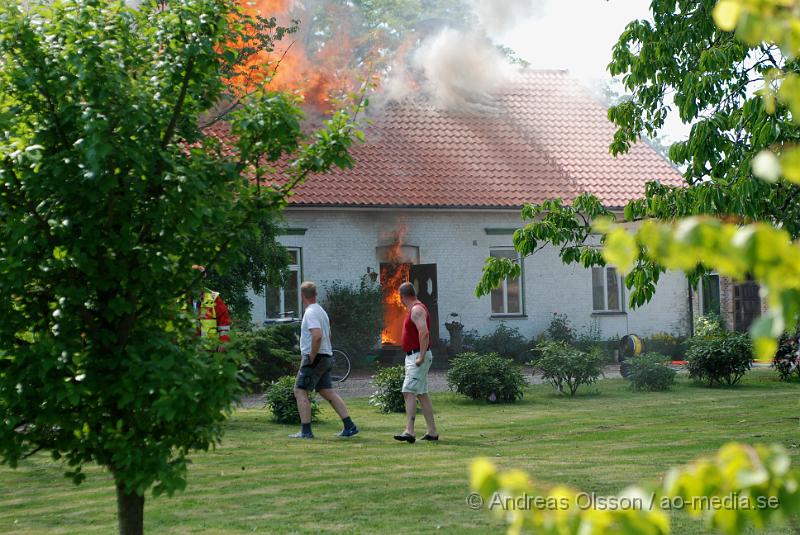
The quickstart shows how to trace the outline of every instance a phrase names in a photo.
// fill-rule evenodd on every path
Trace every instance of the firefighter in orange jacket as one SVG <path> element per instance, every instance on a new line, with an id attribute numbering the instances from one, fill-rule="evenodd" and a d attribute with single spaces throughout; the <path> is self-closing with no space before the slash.
<path id="1" fill-rule="evenodd" d="M 231 324 L 230 317 L 226 304 L 217 292 L 204 288 L 200 295 L 191 301 L 195 316 L 198 318 L 197 335 L 212 341 L 218 341 L 217 351 L 225 351 L 224 344 L 230 341 L 230 328 Z M 195 265 L 191 267 L 206 276 L 206 271 L 203 266 Z"/>

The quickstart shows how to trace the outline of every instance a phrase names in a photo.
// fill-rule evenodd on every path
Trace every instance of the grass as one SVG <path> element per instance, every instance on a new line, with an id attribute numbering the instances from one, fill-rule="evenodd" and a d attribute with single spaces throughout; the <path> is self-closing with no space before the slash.
<path id="1" fill-rule="evenodd" d="M 441 443 L 400 444 L 390 438 L 402 428 L 402 415 L 381 415 L 363 399 L 347 400 L 362 434 L 346 442 L 334 437 L 341 424 L 328 406 L 323 411 L 324 422 L 315 425 L 315 441 L 291 441 L 285 437 L 296 428 L 271 423 L 265 410 L 239 410 L 228 423 L 224 443 L 213 452 L 194 454 L 187 491 L 172 497 L 148 498 L 145 507 L 145 530 L 150 533 L 299 533 L 322 532 L 359 533 L 423 533 L 427 532 L 502 533 L 504 525 L 485 511 L 471 511 L 466 505 L 469 463 L 475 456 L 488 456 L 504 468 L 522 468 L 541 481 L 566 483 L 582 490 L 613 494 L 631 483 L 659 478 L 669 467 L 712 452 L 728 441 L 780 443 L 789 450 L 795 463 L 800 463 L 799 385 L 779 383 L 772 371 L 753 371 L 734 389 L 704 389 L 681 379 L 672 391 L 664 393 L 633 393 L 622 380 L 608 380 L 583 390 L 573 399 L 556 397 L 546 384 L 526 389 L 524 401 L 511 405 L 484 405 L 447 392 L 433 396 L 442 438 Z M 89 468 L 87 481 L 77 488 L 63 478 L 61 465 L 42 453 L 26 461 L 16 470 L 0 467 L 0 533 L 112 533 L 116 528 L 114 491 L 108 474 L 97 467 Z M 702 526 L 682 513 L 673 513 L 673 534 L 703 533 Z M 789 534 L 789 528 L 778 527 L 766 533 Z"/>

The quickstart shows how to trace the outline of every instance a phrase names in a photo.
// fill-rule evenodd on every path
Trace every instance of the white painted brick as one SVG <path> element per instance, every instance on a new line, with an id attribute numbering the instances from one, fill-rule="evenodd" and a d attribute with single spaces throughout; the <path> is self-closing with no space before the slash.
<path id="1" fill-rule="evenodd" d="M 421 263 L 437 263 L 440 330 L 440 337 L 447 338 L 447 332 L 443 325 L 450 312 L 459 312 L 466 329 L 476 329 L 483 334 L 493 332 L 499 321 L 491 318 L 489 297 L 475 298 L 475 288 L 491 246 L 512 246 L 512 235 L 486 235 L 485 228 L 516 228 L 522 225 L 518 211 L 376 210 L 289 209 L 284 212 L 289 228 L 307 228 L 305 235 L 288 235 L 279 237 L 283 245 L 302 248 L 302 277 L 317 283 L 320 288 L 334 280 L 357 282 L 367 268 L 379 269 L 376 247 L 391 244 L 394 231 L 403 223 L 407 228 L 405 243 L 419 247 Z M 596 320 L 604 337 L 634 333 L 644 336 L 658 331 L 687 336 L 689 330 L 688 284 L 682 273 L 670 272 L 662 275 L 654 300 L 641 308 L 620 316 L 596 316 L 592 314 L 592 292 L 591 271 L 577 265 L 565 266 L 558 258 L 556 249 L 549 247 L 524 260 L 525 318 L 505 320 L 509 326 L 517 327 L 527 337 L 535 336 L 546 329 L 554 312 L 565 314 L 580 332 Z M 256 303 L 254 319 L 263 320 L 263 303 Z"/>

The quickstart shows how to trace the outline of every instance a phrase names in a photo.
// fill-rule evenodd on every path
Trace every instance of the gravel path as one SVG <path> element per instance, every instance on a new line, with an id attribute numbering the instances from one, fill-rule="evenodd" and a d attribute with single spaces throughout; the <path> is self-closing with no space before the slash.
<path id="1" fill-rule="evenodd" d="M 373 394 L 374 388 L 372 384 L 372 372 L 353 372 L 345 382 L 334 387 L 342 398 L 368 397 Z M 444 392 L 449 390 L 445 370 L 430 370 L 428 377 L 429 392 Z M 242 403 L 242 408 L 262 408 L 264 404 L 264 394 L 245 396 Z M 604 367 L 603 378 L 608 379 L 620 377 L 618 364 Z M 543 381 L 540 375 L 531 375 L 530 369 L 525 367 L 524 374 L 529 384 L 541 384 Z"/>

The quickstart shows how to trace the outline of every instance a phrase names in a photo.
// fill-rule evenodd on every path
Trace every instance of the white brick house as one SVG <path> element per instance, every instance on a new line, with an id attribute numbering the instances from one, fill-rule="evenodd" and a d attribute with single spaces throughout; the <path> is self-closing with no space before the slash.
<path id="1" fill-rule="evenodd" d="M 637 311 L 628 311 L 623 291 L 621 311 L 594 310 L 592 270 L 580 266 L 564 266 L 551 247 L 523 260 L 522 300 L 520 313 L 498 314 L 489 295 L 478 299 L 474 292 L 485 260 L 493 250 L 511 250 L 512 238 L 509 229 L 520 226 L 518 210 L 476 211 L 436 209 L 397 210 L 393 209 L 367 210 L 288 208 L 286 215 L 292 234 L 283 236 L 280 241 L 288 247 L 297 250 L 300 261 L 300 278 L 314 280 L 321 286 L 334 279 L 355 282 L 369 269 L 378 270 L 378 248 L 392 244 L 394 230 L 404 223 L 407 229 L 405 245 L 419 248 L 420 263 L 437 265 L 439 336 L 447 339 L 444 323 L 451 312 L 459 313 L 466 329 L 476 329 L 483 334 L 493 331 L 501 320 L 529 337 L 537 335 L 548 326 L 554 312 L 566 314 L 577 328 L 588 326 L 595 320 L 605 337 L 635 333 L 643 335 L 659 331 L 686 335 L 689 327 L 687 281 L 681 274 L 669 273 L 661 278 L 655 298 Z M 253 296 L 255 320 L 267 318 L 265 298 Z M 299 310 L 296 294 L 284 304 L 284 310 Z"/>
<path id="2" fill-rule="evenodd" d="M 405 262 L 435 266 L 432 288 L 440 338 L 448 339 L 444 324 L 450 313 L 458 313 L 465 328 L 489 334 L 503 320 L 529 338 L 545 330 L 555 313 L 565 314 L 579 331 L 595 323 L 605 338 L 634 333 L 644 336 L 660 331 L 686 337 L 700 309 L 728 304 L 717 283 L 716 290 L 691 291 L 683 274 L 668 273 L 661 277 L 653 301 L 636 310 L 628 310 L 626 293 L 616 272 L 563 265 L 552 247 L 524 259 L 522 279 L 507 281 L 489 297 L 474 296 L 486 256 L 513 254 L 512 231 L 522 226 L 520 209 L 524 203 L 559 197 L 569 201 L 585 190 L 597 194 L 611 209 L 619 209 L 630 199 L 641 195 L 648 180 L 677 186 L 683 182 L 678 172 L 647 144 L 637 143 L 627 155 L 614 159 L 607 153 L 614 131 L 602 107 L 562 71 L 532 71 L 495 97 L 496 113 L 462 113 L 437 109 L 417 97 L 392 106 L 366 131 L 367 141 L 354 149 L 355 168 L 312 177 L 297 189 L 285 214 L 289 229 L 279 240 L 293 252 L 295 276 L 287 288 L 268 291 L 266 298 L 252 294 L 255 322 L 285 311 L 300 311 L 297 287 L 300 280 L 313 280 L 321 287 L 334 280 L 356 283 L 367 271 L 379 271 L 402 228 Z"/>

